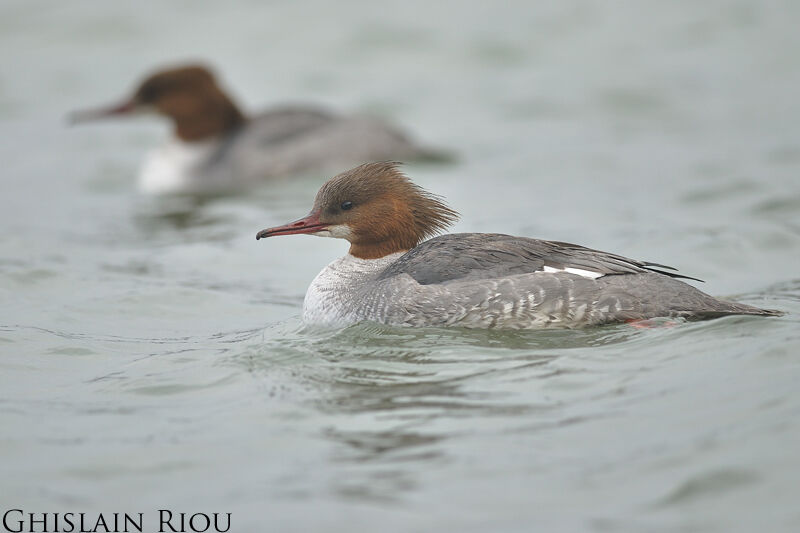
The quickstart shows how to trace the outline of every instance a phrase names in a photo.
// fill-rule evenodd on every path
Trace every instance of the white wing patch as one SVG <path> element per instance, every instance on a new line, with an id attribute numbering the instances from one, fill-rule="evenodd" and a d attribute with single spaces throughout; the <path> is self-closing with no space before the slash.
<path id="1" fill-rule="evenodd" d="M 605 274 L 601 273 L 577 268 L 568 267 L 561 269 L 556 268 L 548 266 L 544 266 L 544 272 L 549 273 L 555 273 L 562 272 L 574 274 L 592 279 L 596 279 L 603 276 Z"/>

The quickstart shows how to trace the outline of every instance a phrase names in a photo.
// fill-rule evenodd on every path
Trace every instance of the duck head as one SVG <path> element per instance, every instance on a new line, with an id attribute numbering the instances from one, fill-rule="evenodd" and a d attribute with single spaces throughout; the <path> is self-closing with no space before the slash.
<path id="1" fill-rule="evenodd" d="M 245 117 L 228 96 L 220 88 L 213 74 L 206 67 L 199 65 L 187 65 L 155 72 L 143 80 L 129 98 L 118 104 L 100 108 L 75 112 L 71 114 L 70 119 L 72 123 L 124 116 L 145 112 L 154 112 L 171 120 L 174 124 L 176 136 L 185 141 L 198 141 L 213 137 L 237 127 L 246 121 Z"/>
<path id="2" fill-rule="evenodd" d="M 336 176 L 324 184 L 317 194 L 311 212 L 306 216 L 288 224 L 263 230 L 256 235 L 257 239 L 283 235 L 306 234 L 345 239 L 351 243 L 349 254 L 364 259 L 375 259 L 394 253 L 409 250 L 427 238 L 440 232 L 457 220 L 458 214 L 446 205 L 441 198 L 426 191 L 411 182 L 399 169 L 398 162 L 379 162 L 361 165 Z"/>

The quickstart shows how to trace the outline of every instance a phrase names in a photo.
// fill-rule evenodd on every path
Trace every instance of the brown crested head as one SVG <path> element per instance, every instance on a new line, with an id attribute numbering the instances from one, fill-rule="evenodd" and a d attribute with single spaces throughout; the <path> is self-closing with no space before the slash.
<path id="1" fill-rule="evenodd" d="M 342 173 L 329 180 L 318 192 L 311 212 L 307 217 L 286 225 L 264 230 L 258 234 L 257 238 L 291 234 L 306 233 L 347 239 L 351 244 L 350 253 L 358 258 L 371 259 L 411 249 L 427 238 L 440 232 L 457 220 L 459 214 L 446 205 L 441 198 L 428 192 L 411 182 L 399 169 L 399 164 L 392 162 L 367 163 Z"/>
<path id="2" fill-rule="evenodd" d="M 80 112 L 73 114 L 73 120 L 77 121 L 129 114 L 139 111 L 152 110 L 171 119 L 175 126 L 175 134 L 184 141 L 198 141 L 213 137 L 234 129 L 244 123 L 246 118 L 234 103 L 219 87 L 213 74 L 206 68 L 200 65 L 187 65 L 156 72 L 144 79 L 129 100 L 120 105 L 98 110 Z"/>

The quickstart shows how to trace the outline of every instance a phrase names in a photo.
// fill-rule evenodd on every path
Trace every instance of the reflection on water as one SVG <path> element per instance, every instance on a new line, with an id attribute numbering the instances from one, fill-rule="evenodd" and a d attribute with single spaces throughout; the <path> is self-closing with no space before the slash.
<path id="1" fill-rule="evenodd" d="M 675 506 L 688 502 L 692 502 L 710 497 L 723 491 L 735 490 L 758 482 L 758 476 L 748 470 L 740 469 L 730 469 L 726 470 L 718 470 L 707 472 L 687 480 L 654 505 L 661 507 Z"/>
<path id="2" fill-rule="evenodd" d="M 133 220 L 141 233 L 141 238 L 148 240 L 157 240 L 161 234 L 166 232 L 171 234 L 178 232 L 185 238 L 192 239 L 191 235 L 197 235 L 200 240 L 212 240 L 225 241 L 235 236 L 229 231 L 221 230 L 230 223 L 233 216 L 219 213 L 208 208 L 213 200 L 209 198 L 193 197 L 187 196 L 163 198 L 141 205 L 140 211 L 134 214 Z"/>

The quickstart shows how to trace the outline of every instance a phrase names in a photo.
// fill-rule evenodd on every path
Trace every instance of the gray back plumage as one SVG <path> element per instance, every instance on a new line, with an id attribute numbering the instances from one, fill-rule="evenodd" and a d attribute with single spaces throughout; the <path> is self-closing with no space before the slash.
<path id="1" fill-rule="evenodd" d="M 423 285 L 473 280 L 489 279 L 541 271 L 548 267 L 558 270 L 569 268 L 581 269 L 606 275 L 641 273 L 651 271 L 673 277 L 695 279 L 672 272 L 662 271 L 671 267 L 630 259 L 622 256 L 563 242 L 547 241 L 501 234 L 466 233 L 443 235 L 424 242 L 401 257 L 381 274 L 382 280 L 400 274 L 407 274 Z"/>
<path id="2" fill-rule="evenodd" d="M 384 160 L 413 160 L 430 157 L 434 152 L 412 142 L 403 132 L 382 120 L 376 118 L 354 115 L 339 115 L 311 107 L 286 107 L 271 110 L 253 117 L 239 129 L 231 133 L 212 160 L 220 165 L 233 165 L 233 179 L 247 182 L 311 172 L 329 172 L 364 162 Z"/>

